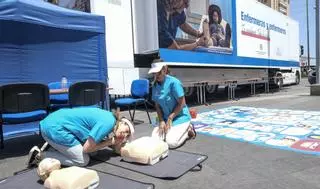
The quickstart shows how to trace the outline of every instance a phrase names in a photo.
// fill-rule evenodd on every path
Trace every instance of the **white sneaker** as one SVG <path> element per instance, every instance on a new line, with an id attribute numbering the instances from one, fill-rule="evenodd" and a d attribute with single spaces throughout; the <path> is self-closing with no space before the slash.
<path id="1" fill-rule="evenodd" d="M 28 158 L 27 161 L 27 166 L 30 167 L 31 167 L 40 163 L 41 159 L 42 161 L 41 151 L 38 146 L 34 146 L 29 152 Z"/>
<path id="2" fill-rule="evenodd" d="M 41 148 L 40 151 L 42 152 L 47 150 L 50 146 L 48 143 L 49 142 L 45 142 Z"/>

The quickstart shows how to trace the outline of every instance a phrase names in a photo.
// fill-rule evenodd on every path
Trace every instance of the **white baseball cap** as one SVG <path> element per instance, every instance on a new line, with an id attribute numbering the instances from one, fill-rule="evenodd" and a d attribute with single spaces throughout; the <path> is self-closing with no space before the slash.
<path id="1" fill-rule="evenodd" d="M 151 66 L 150 71 L 149 69 L 148 74 L 157 73 L 161 71 L 164 66 L 166 66 L 166 63 L 162 62 L 158 62 L 156 63 L 152 63 Z"/>

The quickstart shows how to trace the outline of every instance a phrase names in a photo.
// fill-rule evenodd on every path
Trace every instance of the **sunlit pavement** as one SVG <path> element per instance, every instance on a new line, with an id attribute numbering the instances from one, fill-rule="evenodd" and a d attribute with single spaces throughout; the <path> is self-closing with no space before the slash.
<path id="1" fill-rule="evenodd" d="M 106 164 L 92 164 L 90 167 L 144 182 L 152 183 L 158 188 L 194 189 L 195 188 L 226 189 L 230 188 L 249 189 L 257 188 L 262 189 L 266 188 L 279 189 L 292 188 L 301 189 L 311 189 L 320 188 L 320 164 L 319 157 L 315 156 L 298 153 L 254 145 L 242 142 L 212 137 L 199 134 L 195 140 L 188 141 L 180 150 L 199 153 L 208 155 L 208 159 L 204 162 L 202 171 L 198 172 L 188 172 L 179 179 L 170 181 L 158 179 Z M 219 108 L 239 105 L 244 106 L 267 108 L 320 111 L 320 96 L 309 96 L 309 88 L 306 80 L 304 79 L 299 86 L 286 86 L 281 91 L 267 94 L 259 93 L 255 96 L 241 98 L 236 101 L 214 100 L 205 105 L 192 106 L 199 112 Z M 40 145 L 42 142 L 38 135 L 10 140 L 5 142 L 5 149 L 0 152 L 0 178 L 11 176 L 14 172 L 25 168 L 25 164 L 26 156 L 30 148 L 34 145 Z M 149 125 L 147 116 L 145 112 L 138 110 L 136 114 L 137 123 L 144 122 L 136 125 L 136 137 L 150 135 L 153 127 Z M 122 111 L 122 116 L 128 116 L 127 111 Z M 155 112 L 151 112 L 151 116 L 155 117 Z"/>

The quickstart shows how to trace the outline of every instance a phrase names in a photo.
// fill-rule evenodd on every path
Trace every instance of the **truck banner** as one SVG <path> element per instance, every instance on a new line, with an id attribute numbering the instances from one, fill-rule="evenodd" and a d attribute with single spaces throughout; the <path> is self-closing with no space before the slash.
<path id="1" fill-rule="evenodd" d="M 164 48 L 196 51 L 214 53 L 223 53 L 232 54 L 232 29 L 233 31 L 232 22 L 232 1 L 216 0 L 161 0 L 157 0 L 158 29 L 159 45 L 160 48 Z"/>
<path id="2" fill-rule="evenodd" d="M 293 60 L 298 61 L 299 57 L 298 46 L 291 44 L 300 44 L 297 40 L 298 30 L 298 24 L 284 15 L 256 1 L 250 0 L 236 0 L 237 38 L 237 48 L 238 56 L 269 59 L 280 60 Z"/>

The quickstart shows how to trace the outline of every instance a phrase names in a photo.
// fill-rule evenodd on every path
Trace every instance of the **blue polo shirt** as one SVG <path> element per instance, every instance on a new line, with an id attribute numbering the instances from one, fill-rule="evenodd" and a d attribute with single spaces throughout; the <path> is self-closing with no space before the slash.
<path id="1" fill-rule="evenodd" d="M 41 132 L 47 137 L 54 142 L 58 144 L 71 147 L 85 142 L 88 138 L 90 136 L 96 143 L 100 143 L 107 135 L 111 133 L 115 124 L 116 120 L 112 113 L 108 111 L 99 108 L 89 107 L 72 108 L 71 110 L 70 108 L 61 109 L 50 114 L 46 118 L 40 122 Z"/>
<path id="2" fill-rule="evenodd" d="M 167 18 L 167 14 L 163 1 L 159 0 L 157 2 L 158 26 L 159 48 L 166 48 L 170 46 L 173 42 L 173 41 L 176 37 L 177 30 L 179 26 L 186 22 L 186 15 L 184 11 L 180 13 L 177 12 L 170 15 L 168 20 Z"/>
<path id="3" fill-rule="evenodd" d="M 178 103 L 179 98 L 184 96 L 184 91 L 181 82 L 176 78 L 172 76 L 166 75 L 162 84 L 156 83 L 154 85 L 152 89 L 152 100 L 160 105 L 163 114 L 163 118 L 166 122 L 171 113 L 173 112 Z M 187 105 L 185 105 L 179 114 L 174 118 L 173 122 L 173 126 L 175 126 L 179 124 L 191 121 L 191 118 Z"/>

